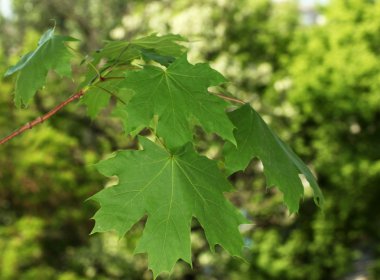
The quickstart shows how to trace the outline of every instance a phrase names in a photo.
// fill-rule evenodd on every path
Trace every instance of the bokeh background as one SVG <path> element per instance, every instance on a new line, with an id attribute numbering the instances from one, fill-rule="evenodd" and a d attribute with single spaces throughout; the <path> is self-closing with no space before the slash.
<path id="1" fill-rule="evenodd" d="M 221 249 L 214 255 L 210 253 L 200 227 L 193 228 L 193 271 L 182 261 L 175 266 L 171 279 L 361 279 L 380 279 L 380 0 L 293 1 L 255 0 L 183 0 L 175 1 L 75 0 L 0 0 L 0 73 L 4 73 L 7 67 L 17 61 L 20 55 L 34 48 L 39 36 L 56 22 L 58 32 L 82 39 L 76 47 L 85 53 L 95 51 L 107 39 L 127 39 L 156 32 L 163 34 L 170 32 L 182 34 L 190 39 L 190 58 L 192 62 L 208 61 L 231 81 L 227 86 L 228 91 L 249 102 L 284 140 L 305 160 L 316 175 L 327 200 L 323 214 L 313 203 L 308 187 L 298 215 L 289 215 L 281 200 L 283 196 L 275 189 L 266 187 L 260 163 L 254 160 L 244 173 L 235 174 L 231 179 L 238 191 L 229 197 L 253 220 L 253 225 L 242 228 L 247 245 L 244 253 L 248 261 L 242 262 L 231 257 Z M 114 150 L 130 147 L 134 142 L 123 135 L 120 123 L 109 117 L 106 109 L 97 120 L 88 119 L 84 106 L 73 103 L 44 124 L 0 147 L 0 279 L 152 279 L 148 270 L 146 256 L 132 254 L 143 227 L 142 223 L 137 225 L 121 241 L 112 233 L 89 236 L 93 223 L 90 219 L 98 206 L 84 200 L 107 184 L 107 179 L 98 174 L 92 165 Z M 26 122 L 42 114 L 72 94 L 80 80 L 61 79 L 50 74 L 48 87 L 42 90 L 28 109 L 15 109 L 12 99 L 13 78 L 0 80 L 0 137 L 4 136 Z M 204 153 L 216 154 L 221 144 L 213 136 L 199 134 Z M 85 70 L 77 66 L 73 68 L 76 78 Z"/>

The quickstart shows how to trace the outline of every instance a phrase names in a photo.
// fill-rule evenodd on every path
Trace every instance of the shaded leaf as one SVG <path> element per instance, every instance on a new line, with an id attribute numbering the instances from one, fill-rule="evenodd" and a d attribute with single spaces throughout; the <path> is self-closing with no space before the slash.
<path id="1" fill-rule="evenodd" d="M 228 114 L 232 122 L 236 127 L 234 134 L 237 142 L 237 146 L 230 143 L 226 143 L 224 149 L 226 167 L 230 174 L 240 170 L 244 170 L 253 158 L 257 157 L 262 161 L 264 168 L 264 172 L 267 178 L 267 184 L 270 186 L 277 186 L 284 195 L 284 200 L 291 212 L 297 212 L 299 208 L 299 201 L 303 194 L 303 186 L 298 174 L 303 174 L 310 184 L 314 192 L 314 198 L 317 205 L 323 206 L 323 196 L 313 175 L 308 168 L 296 154 L 284 143 L 277 136 L 266 124 L 253 108 L 248 105 L 245 105 L 240 108 Z"/>

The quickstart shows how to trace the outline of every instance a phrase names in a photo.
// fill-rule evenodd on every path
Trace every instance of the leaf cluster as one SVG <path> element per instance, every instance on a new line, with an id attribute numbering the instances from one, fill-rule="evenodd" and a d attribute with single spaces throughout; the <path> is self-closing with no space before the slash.
<path id="1" fill-rule="evenodd" d="M 116 231 L 121 238 L 133 225 L 146 216 L 147 220 L 143 234 L 135 253 L 148 253 L 149 265 L 155 276 L 165 271 L 170 272 L 177 261 L 181 259 L 191 264 L 190 232 L 192 219 L 196 218 L 203 228 L 211 250 L 220 245 L 232 255 L 241 256 L 243 240 L 238 228 L 240 224 L 249 223 L 246 217 L 224 197 L 224 193 L 234 190 L 227 176 L 238 171 L 243 171 L 254 157 L 259 158 L 263 163 L 268 186 L 277 186 L 284 196 L 284 202 L 292 212 L 297 212 L 304 188 L 298 174 L 303 174 L 313 189 L 316 204 L 322 207 L 323 197 L 313 175 L 302 161 L 267 125 L 252 107 L 232 97 L 213 93 L 208 89 L 227 83 L 226 79 L 206 63 L 191 64 L 186 57 L 186 38 L 172 34 L 161 36 L 153 34 L 133 41 L 109 41 L 103 48 L 82 60 L 89 70 L 79 88 L 83 95 L 81 102 L 87 106 L 89 115 L 94 118 L 106 107 L 111 108 L 114 115 L 122 120 L 126 134 L 135 136 L 146 130 L 150 131 L 149 137 L 138 136 L 141 150 L 118 151 L 109 159 L 100 162 L 97 166 L 99 172 L 109 177 L 118 176 L 118 183 L 101 191 L 90 198 L 102 205 L 94 217 L 96 223 L 93 232 Z M 15 100 L 17 105 L 27 105 L 37 91 L 43 87 L 49 70 L 53 70 L 61 75 L 70 76 L 72 49 L 68 44 L 74 38 L 55 35 L 52 28 L 44 34 L 34 51 L 22 57 L 20 61 L 6 72 L 6 76 L 17 73 Z M 195 148 L 194 131 L 196 125 L 208 133 L 215 133 L 225 141 L 222 164 L 218 165 L 216 161 L 199 154 Z"/>

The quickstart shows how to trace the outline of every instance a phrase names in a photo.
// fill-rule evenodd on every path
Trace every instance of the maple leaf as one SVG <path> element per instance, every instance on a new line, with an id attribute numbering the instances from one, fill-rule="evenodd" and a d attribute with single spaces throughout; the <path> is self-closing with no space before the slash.
<path id="1" fill-rule="evenodd" d="M 178 57 L 182 55 L 187 49 L 182 45 L 178 44 L 178 42 L 187 42 L 187 39 L 179 35 L 175 34 L 168 34 L 161 36 L 159 36 L 155 33 L 148 36 L 137 39 L 132 41 L 132 44 L 139 46 L 147 50 L 151 50 L 158 54 L 166 56 L 171 56 Z"/>
<path id="2" fill-rule="evenodd" d="M 253 157 L 257 157 L 262 161 L 264 168 L 264 172 L 269 186 L 277 186 L 284 195 L 284 200 L 291 212 L 297 212 L 299 207 L 299 201 L 303 194 L 303 186 L 298 174 L 304 174 L 314 192 L 314 199 L 317 205 L 323 206 L 323 196 L 313 175 L 306 165 L 302 161 L 285 143 L 281 141 L 278 137 L 266 124 L 253 108 L 248 105 L 245 105 L 240 108 L 228 114 L 232 122 L 236 127 L 234 134 L 237 142 L 236 146 L 227 142 L 224 148 L 225 160 L 225 164 L 230 174 L 245 169 Z"/>
<path id="3" fill-rule="evenodd" d="M 125 80 L 120 85 L 132 90 L 136 92 L 125 109 L 127 113 L 127 118 L 125 130 L 129 133 L 144 127 L 152 126 L 151 122 L 156 114 L 158 118 L 157 125 L 157 134 L 165 139 L 167 146 L 171 148 L 181 146 L 192 140 L 193 134 L 192 129 L 195 123 L 199 124 L 208 132 L 214 132 L 234 143 L 233 129 L 234 127 L 224 111 L 228 104 L 223 100 L 209 93 L 207 89 L 211 86 L 215 86 L 225 82 L 225 79 L 220 73 L 213 69 L 207 64 L 201 63 L 193 65 L 188 62 L 184 55 L 171 64 L 167 69 L 160 67 L 149 65 L 144 66 L 142 70 L 127 72 Z"/>
<path id="4" fill-rule="evenodd" d="M 206 237 L 213 252 L 216 244 L 220 244 L 232 255 L 240 256 L 243 243 L 242 238 L 238 230 L 238 225 L 247 221 L 225 198 L 223 192 L 231 191 L 231 185 L 220 172 L 214 162 L 196 153 L 190 144 L 176 153 L 172 154 L 148 140 L 139 138 L 144 148 L 142 151 L 120 151 L 113 158 L 102 161 L 97 165 L 98 171 L 107 176 L 118 176 L 119 181 L 117 185 L 104 189 L 90 198 L 98 202 L 102 206 L 94 216 L 96 222 L 93 232 L 100 232 L 115 230 L 121 237 L 137 222 L 145 215 L 149 216 L 142 236 L 134 253 L 148 253 L 149 265 L 156 277 L 160 273 L 166 271 L 170 272 L 177 260 L 181 259 L 191 264 L 191 257 L 190 234 L 192 217 L 196 217 L 204 229 Z"/>
<path id="5" fill-rule="evenodd" d="M 181 42 L 187 42 L 187 39 L 179 35 L 171 34 L 160 36 L 154 33 L 150 35 L 130 41 L 108 41 L 104 48 L 98 51 L 95 55 L 95 61 L 97 61 L 101 58 L 106 58 L 111 61 L 116 61 L 127 62 L 135 59 L 142 58 L 146 60 L 154 60 L 166 66 L 182 55 L 186 52 L 186 47 L 178 43 Z"/>
<path id="6" fill-rule="evenodd" d="M 6 77 L 15 73 L 15 72 L 19 72 L 17 77 L 15 89 L 15 102 L 17 106 L 27 105 L 37 90 L 44 86 L 47 74 L 49 70 L 53 70 L 61 76 L 71 76 L 71 69 L 70 60 L 72 55 L 65 45 L 65 41 L 77 41 L 74 38 L 60 35 L 54 35 L 54 27 L 45 32 L 39 40 L 37 48 L 33 51 L 23 56 L 16 65 L 9 68 L 5 74 Z"/>

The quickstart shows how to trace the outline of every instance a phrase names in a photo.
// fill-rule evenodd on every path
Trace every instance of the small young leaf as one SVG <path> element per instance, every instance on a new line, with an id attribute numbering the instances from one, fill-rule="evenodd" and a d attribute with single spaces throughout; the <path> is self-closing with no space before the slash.
<path id="1" fill-rule="evenodd" d="M 69 37 L 57 35 L 54 35 L 54 28 L 44 33 L 38 43 L 37 47 L 34 51 L 27 54 L 22 57 L 17 64 L 9 68 L 5 74 L 6 77 L 15 73 L 15 72 L 19 72 L 16 82 L 15 97 L 16 106 L 27 105 L 37 90 L 44 86 L 46 77 L 49 70 L 53 70 L 62 76 L 71 76 L 71 66 L 70 64 L 71 54 L 65 45 L 65 42 L 70 41 L 76 41 L 76 39 Z"/>
<path id="2" fill-rule="evenodd" d="M 167 145 L 171 148 L 181 146 L 192 140 L 193 134 L 192 127 L 194 119 L 208 132 L 215 132 L 224 138 L 234 142 L 233 129 L 234 127 L 226 115 L 225 110 L 227 103 L 207 91 L 208 87 L 218 85 L 226 81 L 221 74 L 209 67 L 209 64 L 201 64 L 191 65 L 184 56 L 174 62 L 166 69 L 159 67 L 148 65 L 141 70 L 126 73 L 126 78 L 120 85 L 132 90 L 136 93 L 125 108 L 128 114 L 128 122 L 127 133 L 134 131 L 142 125 L 148 128 L 154 115 L 158 115 L 158 120 L 157 131 L 158 135 L 164 138 Z"/>
<path id="3" fill-rule="evenodd" d="M 236 127 L 234 134 L 237 142 L 237 146 L 226 142 L 224 150 L 226 166 L 230 174 L 245 169 L 253 157 L 257 157 L 262 161 L 269 186 L 276 186 L 284 193 L 284 200 L 291 212 L 297 212 L 299 207 L 299 201 L 303 194 L 303 186 L 298 174 L 304 174 L 314 192 L 314 198 L 317 205 L 323 206 L 323 196 L 318 186 L 314 177 L 308 168 L 296 154 L 278 138 L 278 137 L 266 124 L 253 108 L 248 105 L 245 105 L 240 108 L 228 114 L 232 122 Z"/>
<path id="4" fill-rule="evenodd" d="M 162 148 L 143 138 L 139 138 L 145 149 L 141 151 L 120 151 L 113 158 L 100 162 L 97 166 L 99 171 L 106 176 L 118 176 L 119 180 L 118 185 L 107 188 L 94 195 L 91 199 L 100 203 L 101 207 L 94 217 L 96 222 L 93 232 L 100 232 L 115 230 L 121 237 L 137 222 L 146 214 L 148 217 L 144 232 L 135 252 L 140 253 L 147 252 L 149 259 L 149 266 L 153 271 L 155 277 L 160 273 L 166 271 L 170 272 L 179 258 L 191 264 L 190 228 L 192 217 L 196 217 L 204 229 L 206 237 L 213 252 L 216 244 L 220 244 L 232 255 L 240 256 L 243 244 L 242 238 L 237 226 L 247 221 L 225 198 L 222 192 L 228 192 L 232 189 L 230 184 L 221 173 L 214 162 L 198 154 L 193 150 L 192 145 L 187 145 L 175 154 L 171 154 Z"/>

